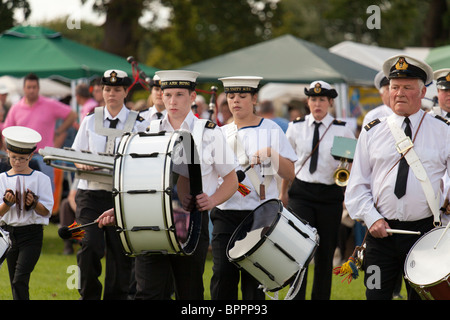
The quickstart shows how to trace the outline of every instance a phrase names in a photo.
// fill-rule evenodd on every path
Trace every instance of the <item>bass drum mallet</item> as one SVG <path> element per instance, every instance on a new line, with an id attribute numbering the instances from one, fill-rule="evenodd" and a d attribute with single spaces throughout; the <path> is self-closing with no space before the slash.
<path id="1" fill-rule="evenodd" d="M 82 229 L 90 226 L 95 225 L 98 223 L 98 219 L 94 221 L 83 225 L 76 225 L 76 223 L 72 224 L 76 226 L 73 227 L 69 226 L 65 226 L 58 229 L 58 235 L 63 239 L 68 239 L 75 238 L 81 234 L 74 235 L 74 232 L 83 233 L 80 235 L 84 235 L 84 230 L 80 230 Z"/>

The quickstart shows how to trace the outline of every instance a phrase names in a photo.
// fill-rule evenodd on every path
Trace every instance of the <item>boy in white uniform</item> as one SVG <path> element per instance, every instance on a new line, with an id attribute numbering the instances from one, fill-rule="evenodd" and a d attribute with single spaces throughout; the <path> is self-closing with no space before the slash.
<path id="1" fill-rule="evenodd" d="M 7 261 L 13 297 L 14 300 L 29 300 L 29 283 L 31 274 L 40 256 L 43 240 L 43 226 L 48 225 L 54 203 L 51 182 L 49 177 L 41 172 L 30 168 L 29 163 L 37 143 L 42 140 L 40 134 L 34 130 L 26 127 L 14 126 L 4 129 L 2 133 L 5 138 L 8 156 L 12 168 L 0 174 L 0 194 L 3 194 L 3 200 L 0 204 L 0 224 L 2 229 L 9 232 L 12 243 L 12 247 L 7 255 Z"/>

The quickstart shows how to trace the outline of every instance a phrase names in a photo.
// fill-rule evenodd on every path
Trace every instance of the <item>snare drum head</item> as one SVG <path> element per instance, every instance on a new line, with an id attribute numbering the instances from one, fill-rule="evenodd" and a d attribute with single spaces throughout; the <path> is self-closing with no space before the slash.
<path id="1" fill-rule="evenodd" d="M 260 205 L 245 218 L 235 231 L 229 241 L 226 252 L 229 259 L 233 261 L 239 261 L 254 252 L 264 242 L 263 235 L 269 235 L 275 225 L 280 217 L 281 209 L 282 208 L 279 201 L 275 199 L 272 199 Z"/>
<path id="2" fill-rule="evenodd" d="M 435 247 L 445 228 L 440 227 L 432 230 L 421 237 L 412 247 L 405 261 L 405 274 L 408 280 L 417 285 L 430 285 L 446 278 L 450 273 L 450 231 L 446 232 L 435 249 Z"/>

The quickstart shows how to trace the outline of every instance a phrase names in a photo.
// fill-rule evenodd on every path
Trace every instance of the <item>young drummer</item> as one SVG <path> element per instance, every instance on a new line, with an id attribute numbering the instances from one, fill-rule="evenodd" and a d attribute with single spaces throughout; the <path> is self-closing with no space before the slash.
<path id="1" fill-rule="evenodd" d="M 15 126 L 4 129 L 2 133 L 5 138 L 8 157 L 11 165 L 11 169 L 0 174 L 0 194 L 4 194 L 0 204 L 0 222 L 1 228 L 8 232 L 13 245 L 7 255 L 7 262 L 13 298 L 15 300 L 29 300 L 29 283 L 31 274 L 40 256 L 43 240 L 43 226 L 48 225 L 54 202 L 50 178 L 41 172 L 30 169 L 29 164 L 37 144 L 42 139 L 40 134 L 34 130 L 26 127 Z"/>
<path id="2" fill-rule="evenodd" d="M 132 82 L 125 71 L 115 70 L 106 70 L 101 81 L 105 106 L 95 108 L 93 112 L 85 117 L 75 138 L 72 148 L 78 151 L 88 150 L 94 153 L 107 153 L 114 154 L 121 137 L 125 132 L 135 132 L 144 131 L 149 123 L 137 115 L 136 111 L 131 111 L 125 107 L 124 101 L 128 93 L 128 88 Z M 124 254 L 118 235 L 114 227 L 101 229 L 93 227 L 85 229 L 86 233 L 82 241 L 82 246 L 77 255 L 77 260 L 81 275 L 80 291 L 81 299 L 96 300 L 101 299 L 102 293 L 102 285 L 99 279 L 102 271 L 101 258 L 106 254 L 105 285 L 103 296 L 104 300 L 115 299 L 127 299 L 131 270 L 131 259 Z M 101 213 L 113 206 L 112 183 L 106 183 L 80 179 L 75 199 L 76 203 L 76 221 L 81 224 L 90 223 L 97 219 Z M 78 168 L 84 170 L 96 170 L 91 166 L 74 163 Z"/>
<path id="3" fill-rule="evenodd" d="M 259 283 L 245 271 L 241 272 L 235 265 L 228 261 L 225 249 L 234 231 L 248 214 L 265 201 L 279 197 L 276 175 L 288 180 L 294 179 L 294 162 L 298 158 L 281 128 L 271 120 L 263 118 L 255 114 L 255 108 L 260 77 L 229 77 L 220 79 L 223 83 L 229 108 L 233 116 L 233 122 L 221 128 L 229 143 L 232 147 L 241 166 L 241 184 L 240 191 L 236 191 L 230 199 L 214 208 L 211 213 L 211 218 L 213 225 L 212 252 L 213 256 L 213 276 L 211 280 L 211 299 L 237 299 L 239 278 L 241 278 L 241 287 L 243 300 L 265 299 L 264 291 L 258 289 Z M 249 166 L 253 166 L 252 173 L 248 171 L 243 174 Z"/>
<path id="4" fill-rule="evenodd" d="M 163 100 L 167 110 L 167 115 L 161 120 L 156 120 L 151 123 L 151 130 L 171 132 L 175 130 L 187 130 L 191 132 L 198 128 L 198 123 L 205 126 L 201 137 L 202 141 L 195 141 L 196 145 L 201 145 L 201 168 L 203 192 L 195 197 L 196 206 L 202 213 L 202 222 L 200 239 L 194 253 L 188 256 L 154 254 L 136 257 L 136 270 L 137 290 L 136 299 L 166 299 L 167 275 L 172 272 L 174 278 L 176 298 L 180 300 L 200 300 L 204 298 L 203 273 L 209 242 L 208 223 L 209 219 L 208 211 L 229 198 L 234 193 L 238 186 L 235 170 L 236 165 L 232 152 L 228 147 L 220 129 L 212 122 L 201 124 L 191 111 L 191 106 L 196 97 L 195 86 L 198 73 L 184 70 L 166 70 L 155 73 L 161 78 L 161 87 L 163 91 Z M 115 222 L 112 210 L 108 210 L 100 217 L 99 226 Z M 223 183 L 218 187 L 218 177 L 223 178 Z M 152 212 L 149 208 L 149 214 L 161 214 L 157 212 Z"/>

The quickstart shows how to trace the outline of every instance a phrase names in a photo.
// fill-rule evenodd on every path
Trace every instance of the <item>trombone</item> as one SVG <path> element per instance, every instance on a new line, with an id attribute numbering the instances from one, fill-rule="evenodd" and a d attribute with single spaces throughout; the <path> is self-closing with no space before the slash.
<path id="1" fill-rule="evenodd" d="M 354 154 L 356 147 L 357 140 L 356 139 L 337 136 L 334 137 L 333 145 L 331 150 L 331 154 L 335 159 L 340 161 L 339 165 L 334 172 L 333 177 L 336 184 L 341 187 L 345 187 L 348 182 L 350 174 L 350 165 L 353 160 Z"/>

